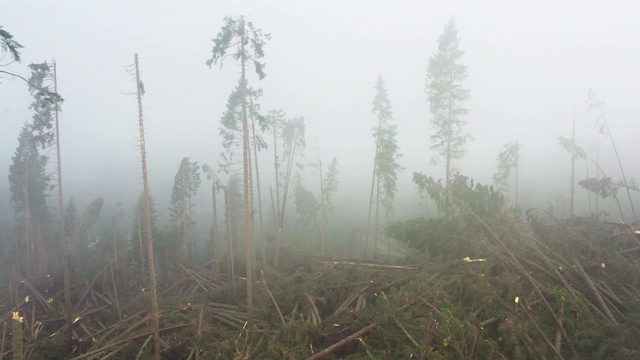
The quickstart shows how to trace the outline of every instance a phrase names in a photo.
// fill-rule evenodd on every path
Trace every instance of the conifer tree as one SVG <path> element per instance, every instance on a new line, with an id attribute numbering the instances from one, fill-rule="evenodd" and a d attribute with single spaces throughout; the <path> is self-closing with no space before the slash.
<path id="1" fill-rule="evenodd" d="M 497 172 L 493 176 L 493 181 L 496 186 L 498 191 L 506 191 L 508 188 L 508 181 L 513 169 L 515 172 L 515 208 L 518 209 L 518 165 L 519 153 L 521 146 L 517 141 L 506 143 L 497 158 L 498 164 Z"/>
<path id="2" fill-rule="evenodd" d="M 376 147 L 374 161 L 374 167 L 371 187 L 365 244 L 365 257 L 367 256 L 372 208 L 375 207 L 374 222 L 374 257 L 377 253 L 378 231 L 380 221 L 379 216 L 379 205 L 382 204 L 385 214 L 385 228 L 389 225 L 391 216 L 393 212 L 393 201 L 397 189 L 396 185 L 397 173 L 403 169 L 398 162 L 401 156 L 396 138 L 397 134 L 397 125 L 393 123 L 392 107 L 388 95 L 383 78 L 379 74 L 376 85 L 376 95 L 372 104 L 372 112 L 377 115 L 378 125 L 373 130 Z M 388 249 L 390 254 L 390 243 Z"/>
<path id="3" fill-rule="evenodd" d="M 297 157 L 301 157 L 306 146 L 305 131 L 305 122 L 303 117 L 295 117 L 285 121 L 283 110 L 278 111 L 273 111 L 269 113 L 271 125 L 274 130 L 274 149 L 276 180 L 276 192 L 278 199 L 276 202 L 276 245 L 274 261 L 274 267 L 278 267 L 283 233 L 284 219 L 291 181 L 296 169 L 302 169 L 303 165 L 295 161 Z M 281 149 L 278 151 L 278 143 L 282 144 Z M 282 195 L 280 195 L 280 187 L 282 187 Z"/>
<path id="4" fill-rule="evenodd" d="M 12 159 L 13 161 L 9 168 L 9 183 L 13 208 L 17 217 L 19 233 L 24 241 L 21 246 L 25 249 L 24 257 L 20 254 L 15 254 L 24 260 L 26 274 L 29 278 L 32 274 L 44 274 L 46 270 L 46 250 L 40 234 L 42 230 L 37 231 L 38 228 L 42 229 L 43 223 L 50 215 L 47 206 L 47 201 L 50 179 L 46 172 L 47 157 L 40 154 L 40 150 L 33 136 L 29 126 L 25 125 L 21 130 L 16 151 Z"/>
<path id="5" fill-rule="evenodd" d="M 191 232 L 194 225 L 192 197 L 197 191 L 201 183 L 200 168 L 197 162 L 191 162 L 188 157 L 184 157 L 181 162 L 174 179 L 174 184 L 171 196 L 170 218 L 173 226 L 176 231 L 180 236 L 180 253 L 181 261 L 186 265 L 192 265 L 193 258 L 195 254 L 195 244 L 191 236 Z"/>
<path id="6" fill-rule="evenodd" d="M 445 163 L 445 191 L 448 192 L 452 177 L 454 160 L 459 159 L 464 155 L 466 143 L 471 139 L 470 135 L 462 130 L 466 123 L 464 119 L 470 111 L 464 104 L 470 99 L 470 90 L 463 87 L 463 82 L 467 76 L 467 67 L 459 63 L 465 51 L 460 50 L 460 41 L 455 25 L 455 21 L 452 17 L 444 27 L 444 31 L 438 40 L 438 51 L 430 57 L 427 70 L 426 85 L 427 98 L 432 116 L 432 125 L 435 132 L 431 137 L 431 149 L 435 150 L 437 155 L 431 162 L 444 159 Z"/>
<path id="7" fill-rule="evenodd" d="M 260 79 L 265 78 L 264 65 L 260 60 L 264 55 L 265 40 L 270 38 L 270 34 L 263 34 L 261 30 L 254 27 L 253 23 L 248 21 L 242 15 L 238 18 L 228 16 L 223 19 L 225 23 L 220 32 L 213 41 L 212 58 L 206 62 L 209 67 L 218 63 L 222 66 L 223 61 L 227 56 L 240 61 L 241 71 L 242 99 L 243 168 L 245 226 L 246 246 L 247 292 L 247 303 L 250 321 L 253 321 L 253 237 L 250 218 L 252 213 L 250 188 L 250 153 L 249 130 L 247 111 L 246 67 L 248 62 L 252 62 Z M 231 49 L 231 53 L 226 52 Z"/>
<path id="8" fill-rule="evenodd" d="M 333 213 L 334 207 L 332 202 L 332 198 L 338 186 L 338 178 L 337 178 L 339 171 L 337 158 L 334 157 L 328 167 L 327 174 L 323 176 L 322 162 L 319 159 L 320 185 L 320 207 L 322 227 L 321 238 L 321 246 L 322 254 L 326 256 L 327 248 L 327 228 L 328 216 Z"/>

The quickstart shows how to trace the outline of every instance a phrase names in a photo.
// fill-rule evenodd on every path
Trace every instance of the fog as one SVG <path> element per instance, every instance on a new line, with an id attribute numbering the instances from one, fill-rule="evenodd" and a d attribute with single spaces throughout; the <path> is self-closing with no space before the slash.
<path id="1" fill-rule="evenodd" d="M 558 146 L 558 135 L 569 136 L 575 106 L 577 142 L 594 157 L 598 146 L 603 170 L 614 179 L 622 179 L 609 139 L 597 133 L 594 115 L 588 114 L 585 104 L 588 89 L 593 88 L 606 105 L 605 111 L 628 178 L 640 177 L 636 156 L 640 151 L 638 117 L 640 113 L 640 24 L 637 20 L 640 6 L 637 2 L 594 1 L 318 2 L 305 1 L 225 2 L 66 2 L 4 2 L 0 3 L 1 24 L 22 46 L 22 63 L 9 63 L 8 57 L 1 59 L 2 69 L 28 77 L 27 64 L 56 60 L 58 73 L 58 90 L 65 100 L 60 114 L 62 157 L 65 194 L 77 198 L 80 209 L 94 198 L 105 197 L 104 219 L 111 217 L 114 204 L 121 201 L 129 211 L 142 188 L 139 164 L 135 84 L 127 70 L 133 63 L 134 52 L 138 54 L 146 93 L 144 100 L 150 184 L 161 218 L 165 220 L 174 176 L 183 157 L 217 167 L 222 149 L 218 128 L 229 94 L 238 83 L 239 67 L 228 59 L 222 68 L 205 66 L 225 15 L 243 15 L 273 37 L 265 46 L 266 78 L 260 82 L 252 72 L 249 77 L 250 85 L 263 89 L 262 110 L 283 109 L 289 117 L 302 116 L 306 119 L 307 163 L 315 158 L 316 138 L 323 163 L 338 158 L 340 173 L 335 203 L 339 222 L 361 222 L 365 221 L 375 148 L 371 128 L 377 124 L 371 109 L 378 73 L 384 78 L 392 105 L 404 170 L 399 176 L 395 219 L 414 217 L 424 211 L 411 177 L 416 170 L 441 179 L 444 173 L 444 164 L 429 164 L 434 155 L 428 146 L 433 129 L 425 92 L 425 76 L 429 58 L 437 49 L 437 40 L 449 18 L 455 17 L 468 74 L 465 85 L 471 92 L 466 129 L 473 137 L 462 160 L 454 162 L 456 171 L 487 184 L 496 169 L 496 157 L 503 144 L 517 139 L 522 145 L 520 167 L 522 207 L 567 206 L 570 156 Z M 0 76 L 0 214 L 11 214 L 7 176 L 21 126 L 32 117 L 31 97 L 23 80 Z M 209 203 L 210 188 L 205 178 L 196 199 L 200 205 Z M 577 213 L 588 213 L 587 192 L 579 189 Z M 208 226 L 208 211 L 202 205 L 196 219 L 201 226 Z M 264 158 L 265 190 L 270 186 L 271 160 Z M 586 164 L 578 167 L 577 180 L 586 178 Z M 314 174 L 307 173 L 309 188 L 317 187 Z"/>

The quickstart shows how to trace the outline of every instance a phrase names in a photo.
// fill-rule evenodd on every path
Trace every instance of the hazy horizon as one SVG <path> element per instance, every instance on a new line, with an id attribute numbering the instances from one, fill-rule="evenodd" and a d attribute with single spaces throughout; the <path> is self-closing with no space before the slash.
<path id="1" fill-rule="evenodd" d="M 222 68 L 205 66 L 225 15 L 243 15 L 273 38 L 265 45 L 266 78 L 260 82 L 252 72 L 248 82 L 264 91 L 261 106 L 264 112 L 282 108 L 289 117 L 304 116 L 307 129 L 307 163 L 315 157 L 314 147 L 317 139 L 323 164 L 337 156 L 340 172 L 336 211 L 348 212 L 356 219 L 366 216 L 374 153 L 372 129 L 377 120 L 371 109 L 378 73 L 384 77 L 398 128 L 398 138 L 404 171 L 399 175 L 396 206 L 398 217 L 417 216 L 419 198 L 411 178 L 414 170 L 442 178 L 444 164 L 430 165 L 434 153 L 427 147 L 432 130 L 424 89 L 427 64 L 448 19 L 454 16 L 469 76 L 464 84 L 471 92 L 466 129 L 473 137 L 463 159 L 454 164 L 462 174 L 488 184 L 496 168 L 496 156 L 505 143 L 516 140 L 522 144 L 520 179 L 522 201 L 531 206 L 544 206 L 567 193 L 569 186 L 569 156 L 558 146 L 558 135 L 569 136 L 575 106 L 577 142 L 594 157 L 598 143 L 604 171 L 615 180 L 622 178 L 609 140 L 596 132 L 595 116 L 587 113 L 585 103 L 587 90 L 593 88 L 606 105 L 606 113 L 628 177 L 638 179 L 640 172 L 633 156 L 640 150 L 637 140 L 639 104 L 640 25 L 635 18 L 640 6 L 634 2 L 575 1 L 337 2 L 156 2 L 146 1 L 26 2 L 0 1 L 1 24 L 22 46 L 22 63 L 1 68 L 28 77 L 28 64 L 56 60 L 58 72 L 58 90 L 65 99 L 60 116 L 63 171 L 66 197 L 75 196 L 81 208 L 94 198 L 104 196 L 107 209 L 120 202 L 130 209 L 142 189 L 137 148 L 137 118 L 134 82 L 126 70 L 138 53 L 146 94 L 144 103 L 151 188 L 161 213 L 166 213 L 174 176 L 183 157 L 217 167 L 222 149 L 218 128 L 229 94 L 238 82 L 240 68 L 229 59 Z M 21 80 L 0 76 L 0 214 L 10 211 L 7 175 L 21 126 L 32 118 L 28 88 Z M 208 205 L 210 188 L 204 176 L 197 200 Z M 262 163 L 266 180 L 273 176 L 268 149 Z M 580 214 L 585 212 L 587 192 L 579 190 Z M 584 162 L 579 163 L 577 180 L 587 177 Z M 207 212 L 200 212 L 197 221 L 208 225 Z M 312 192 L 316 180 L 307 174 Z"/>

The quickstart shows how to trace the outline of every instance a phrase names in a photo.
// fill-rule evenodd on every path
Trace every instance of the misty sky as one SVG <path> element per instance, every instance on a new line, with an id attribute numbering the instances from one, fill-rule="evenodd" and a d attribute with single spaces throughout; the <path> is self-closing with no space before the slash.
<path id="1" fill-rule="evenodd" d="M 432 131 L 424 87 L 428 60 L 449 17 L 455 17 L 469 76 L 465 84 L 471 91 L 467 130 L 474 138 L 464 159 L 454 164 L 462 173 L 487 183 L 496 168 L 495 157 L 504 143 L 517 139 L 522 144 L 521 177 L 523 196 L 539 206 L 568 188 L 568 156 L 559 149 L 557 136 L 570 136 L 574 104 L 576 109 L 578 143 L 594 154 L 597 142 L 609 176 L 620 179 L 609 141 L 597 133 L 593 116 L 586 112 L 585 101 L 588 88 L 594 88 L 606 105 L 606 113 L 629 177 L 638 178 L 640 95 L 640 4 L 636 1 L 512 1 L 320 2 L 300 1 L 224 2 L 0 1 L 0 24 L 24 46 L 22 63 L 1 67 L 28 77 L 27 64 L 55 59 L 58 65 L 58 90 L 65 99 L 60 119 L 65 190 L 85 203 L 104 195 L 106 202 L 131 204 L 141 189 L 137 136 L 135 86 L 127 69 L 138 52 L 146 92 L 144 102 L 152 193 L 164 210 L 181 157 L 188 156 L 201 163 L 217 164 L 222 149 L 218 129 L 228 96 L 239 79 L 239 67 L 227 60 L 223 68 L 205 66 L 225 15 L 243 15 L 273 37 L 265 46 L 266 78 L 259 83 L 254 73 L 249 78 L 251 85 L 263 88 L 262 110 L 284 109 L 288 116 L 305 116 L 309 159 L 317 137 L 324 163 L 337 156 L 341 170 L 339 195 L 362 194 L 361 209 L 366 209 L 374 152 L 371 128 L 377 122 L 371 110 L 375 81 L 380 73 L 386 82 L 398 129 L 403 168 L 396 207 L 414 206 L 417 193 L 410 179 L 414 170 L 441 177 L 444 165 L 429 165 L 434 153 L 427 148 Z M 0 210 L 9 208 L 7 175 L 22 124 L 31 119 L 30 96 L 24 82 L 2 75 L 0 85 Z"/>

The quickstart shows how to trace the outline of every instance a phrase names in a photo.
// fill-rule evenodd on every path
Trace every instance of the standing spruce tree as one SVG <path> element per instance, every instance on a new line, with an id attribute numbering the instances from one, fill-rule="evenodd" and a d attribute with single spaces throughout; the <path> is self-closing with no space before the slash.
<path id="1" fill-rule="evenodd" d="M 16 251 L 16 263 L 18 271 L 23 270 L 28 277 L 37 274 L 41 275 L 46 273 L 47 267 L 46 260 L 46 251 L 42 237 L 44 223 L 49 217 L 49 212 L 47 208 L 47 191 L 49 187 L 50 178 L 46 171 L 47 157 L 41 154 L 36 142 L 28 125 L 25 125 L 21 131 L 18 140 L 18 146 L 12 159 L 13 163 L 9 168 L 9 183 L 12 203 L 18 223 L 18 232 L 23 240 L 18 242 L 18 248 L 24 248 L 24 256 Z M 21 268 L 20 263 L 25 264 Z"/>
<path id="2" fill-rule="evenodd" d="M 427 98 L 432 116 L 432 124 L 435 132 L 431 137 L 431 148 L 437 152 L 437 156 L 433 158 L 432 163 L 440 159 L 445 159 L 445 192 L 448 193 L 452 175 L 453 161 L 462 157 L 465 151 L 464 147 L 471 138 L 469 134 L 464 132 L 462 128 L 467 122 L 462 119 L 469 114 L 469 109 L 464 106 L 470 97 L 470 90 L 463 88 L 463 82 L 467 76 L 467 67 L 459 63 L 464 51 L 460 50 L 460 41 L 455 25 L 455 21 L 452 17 L 444 27 L 444 31 L 438 40 L 438 51 L 430 57 L 427 70 L 426 85 Z"/>
<path id="3" fill-rule="evenodd" d="M 251 208 L 254 208 L 253 204 L 254 198 L 253 194 L 255 189 L 257 194 L 261 250 L 262 258 L 262 262 L 266 263 L 266 252 L 263 231 L 262 198 L 261 199 L 260 176 L 258 162 L 258 152 L 267 148 L 267 143 L 260 134 L 264 132 L 268 129 L 268 124 L 265 117 L 260 114 L 260 106 L 258 101 L 262 94 L 262 90 L 246 87 L 246 96 L 249 100 L 247 111 L 250 121 L 250 130 L 249 171 L 250 191 L 252 195 L 252 199 Z M 243 119 L 242 104 L 242 83 L 239 81 L 238 85 L 230 95 L 227 104 L 227 108 L 221 119 L 220 135 L 223 137 L 223 145 L 226 151 L 222 154 L 223 162 L 220 163 L 220 168 L 226 172 L 235 171 L 237 165 L 242 163 L 242 158 L 239 154 L 243 148 L 242 123 Z M 253 155 L 254 162 L 250 161 Z"/>
<path id="4" fill-rule="evenodd" d="M 296 167 L 300 171 L 303 167 L 303 165 L 295 161 L 296 155 L 301 157 L 306 146 L 305 133 L 305 122 L 303 117 L 297 117 L 287 120 L 284 119 L 284 112 L 280 110 L 278 111 L 273 111 L 269 113 L 269 121 L 273 127 L 274 139 L 274 161 L 276 177 L 276 194 L 277 198 L 275 210 L 276 228 L 276 245 L 274 261 L 274 267 L 278 267 L 283 233 L 284 219 L 291 179 Z M 280 152 L 278 150 L 278 140 L 282 141 L 282 148 Z M 281 165 L 284 160 L 285 169 L 281 169 Z M 280 189 L 282 186 L 282 195 L 280 195 Z"/>
<path id="5" fill-rule="evenodd" d="M 195 252 L 195 244 L 191 238 L 191 231 L 194 225 L 193 214 L 192 196 L 196 193 L 200 185 L 201 181 L 200 167 L 197 162 L 191 162 L 188 157 L 184 157 L 181 162 L 174 179 L 174 184 L 171 196 L 170 218 L 174 230 L 173 234 L 179 234 L 180 242 L 179 252 L 181 261 L 186 265 L 192 265 Z"/>
<path id="6" fill-rule="evenodd" d="M 209 67 L 219 62 L 221 66 L 225 58 L 230 57 L 240 61 L 241 71 L 242 97 L 243 171 L 244 193 L 244 199 L 246 250 L 247 304 L 250 322 L 253 321 L 253 241 L 251 223 L 251 218 L 252 211 L 251 206 L 250 181 L 249 177 L 250 153 L 249 130 L 247 112 L 246 68 L 248 62 L 252 62 L 260 79 L 265 78 L 264 65 L 260 60 L 264 55 L 265 39 L 270 39 L 270 34 L 263 34 L 261 30 L 255 28 L 252 22 L 247 22 L 243 15 L 238 18 L 228 16 L 224 18 L 225 24 L 221 31 L 213 41 L 212 58 L 206 62 Z M 231 49 L 231 53 L 227 53 Z"/>
<path id="7" fill-rule="evenodd" d="M 212 184 L 211 193 L 212 191 L 212 225 L 211 232 L 213 253 L 212 262 L 212 274 L 215 279 L 218 280 L 220 275 L 220 264 L 221 260 L 220 253 L 220 227 L 218 222 L 217 203 L 217 193 L 219 188 L 222 187 L 219 179 L 215 173 L 212 167 L 206 164 L 202 164 L 202 172 L 206 174 L 208 180 L 211 180 Z"/>
<path id="8" fill-rule="evenodd" d="M 327 228 L 328 216 L 333 213 L 334 207 L 332 201 L 333 195 L 337 189 L 338 183 L 337 177 L 339 172 L 337 158 L 334 157 L 328 167 L 327 174 L 323 176 L 322 160 L 318 159 L 319 164 L 320 182 L 320 207 L 322 227 L 321 237 L 321 245 L 322 255 L 326 255 L 327 251 Z"/>
<path id="9" fill-rule="evenodd" d="M 365 258 L 367 258 L 372 208 L 375 202 L 374 229 L 374 258 L 377 254 L 379 220 L 379 206 L 381 202 L 385 212 L 385 228 L 389 225 L 391 216 L 393 212 L 393 201 L 397 189 L 396 184 L 397 172 L 403 170 L 398 161 L 402 155 L 398 153 L 397 137 L 397 126 L 393 122 L 392 108 L 383 78 L 379 74 L 376 85 L 376 95 L 372 104 L 372 112 L 378 117 L 378 126 L 373 129 L 376 146 L 367 223 L 367 229 L 365 237 Z M 390 253 L 390 242 L 386 250 Z"/>
<path id="10" fill-rule="evenodd" d="M 498 162 L 497 172 L 493 176 L 493 181 L 496 186 L 498 191 L 506 191 L 509 186 L 508 181 L 513 169 L 515 172 L 515 208 L 518 209 L 518 165 L 519 153 L 521 146 L 517 140 L 504 145 L 497 158 Z"/>
<path id="11" fill-rule="evenodd" d="M 319 235 L 321 251 L 321 255 L 326 255 L 327 251 L 326 236 L 326 226 L 328 221 L 328 217 L 333 211 L 332 199 L 333 195 L 337 189 L 338 181 L 337 176 L 338 174 L 337 159 L 333 158 L 325 176 L 322 172 L 322 162 L 318 156 L 318 166 L 320 181 L 320 193 L 318 198 L 302 184 L 303 180 L 300 174 L 296 174 L 296 187 L 294 196 L 298 221 L 303 230 L 311 225 L 315 226 Z"/>

